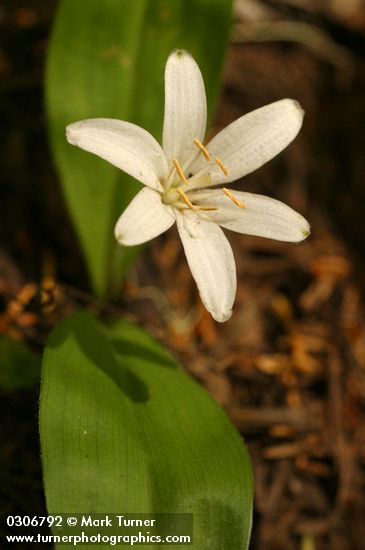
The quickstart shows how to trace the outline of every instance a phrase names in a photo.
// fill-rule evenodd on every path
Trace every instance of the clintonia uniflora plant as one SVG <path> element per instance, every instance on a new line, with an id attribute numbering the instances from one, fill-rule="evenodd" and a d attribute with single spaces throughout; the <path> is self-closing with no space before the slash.
<path id="1" fill-rule="evenodd" d="M 115 235 L 120 245 L 131 246 L 141 244 L 161 234 L 176 222 L 188 263 L 204 304 L 215 320 L 222 322 L 230 318 L 236 291 L 236 269 L 232 249 L 221 227 L 237 232 L 290 242 L 299 242 L 310 234 L 309 223 L 299 214 L 281 202 L 266 196 L 227 189 L 226 185 L 257 169 L 278 154 L 295 138 L 301 127 L 304 113 L 299 104 L 291 99 L 284 99 L 265 106 L 239 118 L 216 135 L 207 145 L 203 145 L 206 129 L 206 100 L 204 84 L 200 70 L 193 58 L 184 50 L 175 50 L 168 58 L 165 71 L 165 106 L 162 147 L 147 131 L 129 122 L 102 118 L 88 119 L 70 124 L 67 128 L 67 138 L 69 142 L 108 161 L 145 185 L 121 215 L 115 227 Z"/>

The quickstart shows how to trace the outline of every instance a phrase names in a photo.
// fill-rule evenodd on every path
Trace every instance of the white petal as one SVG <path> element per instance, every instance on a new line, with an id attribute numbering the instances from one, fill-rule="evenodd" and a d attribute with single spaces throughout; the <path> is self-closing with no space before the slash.
<path id="1" fill-rule="evenodd" d="M 144 243 L 161 234 L 174 224 L 175 218 L 171 208 L 164 205 L 161 201 L 161 194 L 148 188 L 143 188 L 131 202 L 117 221 L 115 228 L 115 236 L 119 243 L 126 246 L 132 246 Z"/>
<path id="2" fill-rule="evenodd" d="M 166 159 L 160 146 L 153 136 L 143 129 L 131 123 L 114 119 L 97 118 L 84 120 L 70 124 L 66 130 L 67 140 L 72 144 L 97 155 L 151 188 L 156 189 L 161 189 L 159 179 L 165 176 L 167 171 Z"/>
<path id="3" fill-rule="evenodd" d="M 182 166 L 192 153 L 198 153 L 197 147 L 192 143 L 196 137 L 203 142 L 206 126 L 206 99 L 203 79 L 199 67 L 188 52 L 181 50 L 177 50 L 170 55 L 166 63 L 165 76 L 165 109 L 163 131 L 163 149 L 168 160 L 177 158 Z"/>
<path id="4" fill-rule="evenodd" d="M 232 202 L 230 198 L 224 194 L 223 190 L 208 190 L 189 195 L 194 204 L 204 204 L 218 208 L 216 212 L 209 212 L 209 218 L 223 227 L 239 233 L 258 236 L 288 242 L 298 242 L 304 240 L 310 233 L 310 226 L 304 217 L 285 204 L 267 196 L 232 190 L 231 192 L 236 199 L 245 205 L 245 208 L 241 208 Z"/>
<path id="5" fill-rule="evenodd" d="M 228 176 L 224 175 L 217 165 L 212 165 L 211 173 L 213 185 L 234 181 L 255 170 L 270 160 L 283 150 L 296 136 L 301 128 L 304 112 L 297 101 L 289 99 L 283 99 L 246 114 L 229 125 L 213 138 L 206 146 L 211 155 L 219 157 L 227 169 Z M 189 170 L 194 174 L 206 166 L 204 159 L 200 157 Z"/>
<path id="6" fill-rule="evenodd" d="M 202 219 L 193 212 L 186 211 L 182 213 L 177 213 L 177 225 L 189 266 L 198 288 L 203 304 L 216 321 L 223 322 L 230 318 L 236 291 L 236 272 L 235 263 L 231 247 L 222 230 L 216 224 Z"/>

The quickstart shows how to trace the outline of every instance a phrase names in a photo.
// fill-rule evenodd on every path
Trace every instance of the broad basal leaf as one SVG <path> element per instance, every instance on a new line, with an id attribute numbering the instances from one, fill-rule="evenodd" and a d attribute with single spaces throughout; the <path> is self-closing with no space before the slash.
<path id="1" fill-rule="evenodd" d="M 107 330 L 87 314 L 78 314 L 61 323 L 51 336 L 44 357 L 41 394 L 40 421 L 42 455 L 48 512 L 111 513 L 194 513 L 194 547 L 200 550 L 247 549 L 251 523 L 252 503 L 252 481 L 249 460 L 241 439 L 223 412 L 204 390 L 181 370 L 161 346 L 135 326 L 121 320 Z"/>
<path id="2" fill-rule="evenodd" d="M 113 226 L 122 211 L 139 188 L 139 184 L 105 162 L 67 144 L 65 138 L 65 128 L 68 123 L 87 118 L 106 117 L 123 119 L 143 126 L 159 139 L 161 134 L 163 111 L 163 84 L 164 67 L 168 54 L 175 48 L 184 48 L 190 51 L 199 63 L 205 79 L 209 106 L 213 106 L 218 90 L 218 82 L 229 28 L 231 0 L 62 0 L 49 49 L 46 92 L 51 142 L 69 211 L 78 233 L 90 274 L 93 287 L 97 294 L 104 295 L 119 283 L 121 274 L 135 253 L 135 249 L 117 249 L 113 233 Z"/>
<path id="3" fill-rule="evenodd" d="M 39 382 L 40 376 L 40 358 L 35 355 L 23 342 L 16 341 L 4 334 L 0 339 L 0 388 L 9 391 L 20 388 L 32 386 Z"/>

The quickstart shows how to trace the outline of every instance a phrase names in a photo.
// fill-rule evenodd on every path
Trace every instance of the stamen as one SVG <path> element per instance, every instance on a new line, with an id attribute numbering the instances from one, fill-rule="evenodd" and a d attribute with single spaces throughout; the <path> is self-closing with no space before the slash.
<path id="1" fill-rule="evenodd" d="M 206 206 L 197 206 L 192 203 L 186 194 L 181 188 L 177 188 L 176 190 L 187 205 L 190 209 L 194 210 L 209 211 L 214 211 L 218 210 L 218 208 Z"/>
<path id="2" fill-rule="evenodd" d="M 183 189 L 177 188 L 176 190 L 187 205 L 190 209 L 195 210 L 199 209 L 198 208 L 197 206 L 193 205 L 184 191 L 181 190 Z"/>
<path id="3" fill-rule="evenodd" d="M 168 189 L 171 185 L 173 181 L 173 179 L 175 175 L 176 169 L 175 165 L 173 165 L 169 174 L 166 182 L 164 187 L 166 188 L 164 189 Z"/>
<path id="4" fill-rule="evenodd" d="M 183 172 L 180 164 L 178 160 L 177 159 L 173 159 L 173 163 L 180 178 L 185 184 L 188 184 L 188 181 Z"/>
<path id="5" fill-rule="evenodd" d="M 215 159 L 214 159 L 216 163 L 222 171 L 225 176 L 228 176 L 228 171 L 227 169 L 219 157 L 215 157 Z"/>
<path id="6" fill-rule="evenodd" d="M 226 188 L 223 188 L 223 192 L 231 199 L 234 204 L 235 204 L 240 208 L 246 208 L 246 205 L 242 202 L 237 199 L 231 192 L 231 191 Z"/>
<path id="7" fill-rule="evenodd" d="M 196 138 L 194 140 L 194 144 L 200 149 L 203 155 L 207 161 L 211 161 L 211 156 L 205 146 Z"/>

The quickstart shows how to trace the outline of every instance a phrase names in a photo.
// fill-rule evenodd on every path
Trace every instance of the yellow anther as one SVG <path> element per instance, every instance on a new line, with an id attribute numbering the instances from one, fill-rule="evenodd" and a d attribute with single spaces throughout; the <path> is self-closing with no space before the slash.
<path id="1" fill-rule="evenodd" d="M 199 209 L 198 208 L 197 206 L 193 205 L 188 197 L 184 191 L 181 190 L 183 189 L 177 188 L 176 190 L 187 205 L 190 209 L 195 210 Z"/>
<path id="2" fill-rule="evenodd" d="M 231 191 L 226 188 L 223 188 L 223 192 L 231 199 L 234 204 L 235 204 L 240 208 L 246 208 L 246 205 L 242 202 L 237 199 L 231 192 Z"/>
<path id="3" fill-rule="evenodd" d="M 185 192 L 180 188 L 175 189 L 190 209 L 194 210 L 194 211 L 198 210 L 203 211 L 214 211 L 218 210 L 218 208 L 206 206 L 197 206 L 192 203 Z"/>
<path id="4" fill-rule="evenodd" d="M 215 159 L 214 159 L 216 163 L 222 171 L 225 176 L 228 176 L 228 171 L 227 169 L 219 157 L 215 157 Z"/>
<path id="5" fill-rule="evenodd" d="M 183 172 L 180 164 L 178 160 L 177 159 L 173 159 L 173 163 L 180 178 L 185 184 L 188 184 L 188 181 Z"/>
<path id="6" fill-rule="evenodd" d="M 211 156 L 205 146 L 196 138 L 194 140 L 194 144 L 199 148 L 207 161 L 209 161 L 211 160 Z"/>
<path id="7" fill-rule="evenodd" d="M 200 206 L 196 208 L 198 208 L 198 210 L 205 211 L 218 211 L 218 208 L 214 207 L 204 206 Z"/>

